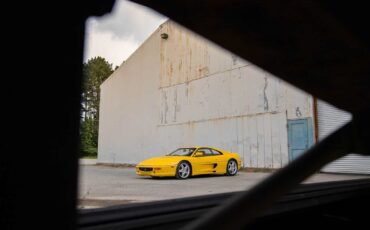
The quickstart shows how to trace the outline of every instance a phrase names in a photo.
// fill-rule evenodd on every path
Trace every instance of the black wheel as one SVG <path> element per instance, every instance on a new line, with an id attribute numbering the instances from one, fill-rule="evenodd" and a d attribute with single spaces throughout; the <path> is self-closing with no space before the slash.
<path id="1" fill-rule="evenodd" d="M 191 175 L 191 167 L 189 163 L 185 161 L 181 161 L 178 165 L 177 167 L 176 174 L 176 178 L 181 179 L 186 179 L 190 177 Z"/>
<path id="2" fill-rule="evenodd" d="M 233 176 L 237 174 L 238 168 L 237 162 L 234 160 L 232 159 L 228 161 L 226 169 L 226 175 L 231 176 Z"/>

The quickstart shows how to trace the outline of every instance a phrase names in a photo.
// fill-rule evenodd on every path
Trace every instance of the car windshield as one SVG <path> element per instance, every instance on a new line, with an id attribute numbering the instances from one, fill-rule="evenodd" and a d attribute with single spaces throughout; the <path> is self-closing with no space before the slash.
<path id="1" fill-rule="evenodd" d="M 179 148 L 174 151 L 168 154 L 168 156 L 189 156 L 194 152 L 195 148 Z"/>

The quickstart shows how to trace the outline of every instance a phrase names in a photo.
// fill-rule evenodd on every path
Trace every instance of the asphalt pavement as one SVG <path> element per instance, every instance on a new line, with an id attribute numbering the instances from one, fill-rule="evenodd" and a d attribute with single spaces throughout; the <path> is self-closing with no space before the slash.
<path id="1" fill-rule="evenodd" d="M 155 179 L 148 177 L 137 176 L 133 167 L 117 167 L 96 165 L 94 160 L 80 161 L 79 192 L 79 208 L 97 208 L 120 204 L 170 199 L 228 192 L 245 190 L 250 188 L 272 173 L 250 172 L 240 172 L 235 176 L 199 176 L 184 180 L 180 180 L 173 178 L 165 178 Z M 346 180 L 369 177 L 360 175 L 336 174 L 318 173 L 304 181 L 304 183 L 311 183 L 327 181 Z"/>

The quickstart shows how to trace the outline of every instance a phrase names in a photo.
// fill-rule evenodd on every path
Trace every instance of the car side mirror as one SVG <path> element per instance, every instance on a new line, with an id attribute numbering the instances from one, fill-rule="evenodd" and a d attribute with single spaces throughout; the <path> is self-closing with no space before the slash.
<path id="1" fill-rule="evenodd" d="M 194 156 L 196 157 L 200 157 L 204 156 L 204 152 L 199 151 L 197 152 L 196 152 Z"/>

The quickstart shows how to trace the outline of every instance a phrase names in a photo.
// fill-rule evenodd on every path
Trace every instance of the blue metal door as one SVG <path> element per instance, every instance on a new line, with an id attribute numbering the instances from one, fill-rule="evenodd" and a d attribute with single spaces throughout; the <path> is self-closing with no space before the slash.
<path id="1" fill-rule="evenodd" d="M 300 155 L 313 144 L 312 118 L 304 118 L 306 119 L 288 120 L 288 138 L 289 156 L 289 160 L 291 161 L 298 157 Z"/>

